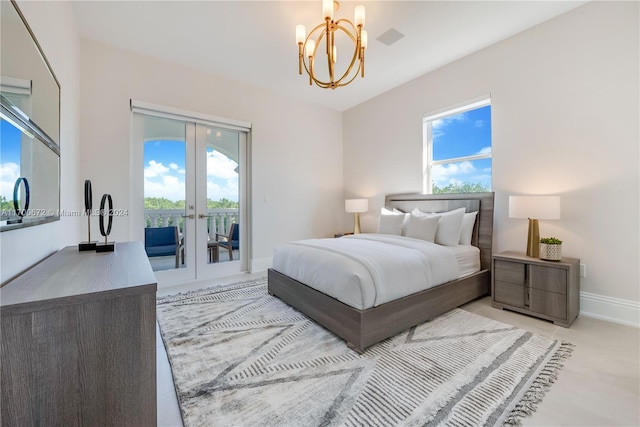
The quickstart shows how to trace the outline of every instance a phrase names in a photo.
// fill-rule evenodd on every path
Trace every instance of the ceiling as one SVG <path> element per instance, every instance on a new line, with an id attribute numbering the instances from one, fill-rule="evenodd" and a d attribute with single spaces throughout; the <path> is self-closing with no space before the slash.
<path id="1" fill-rule="evenodd" d="M 288 1 L 72 1 L 72 7 L 76 15 L 81 36 L 142 54 L 177 63 L 342 111 L 426 73 L 584 4 L 585 1 L 342 1 L 334 17 L 352 19 L 356 4 L 365 4 L 369 45 L 366 51 L 365 79 L 358 78 L 348 86 L 332 90 L 309 85 L 308 76 L 298 74 L 298 54 L 295 39 L 295 25 L 304 24 L 308 31 L 321 22 L 321 0 Z M 403 38 L 389 46 L 375 39 L 392 28 L 403 34 Z"/>

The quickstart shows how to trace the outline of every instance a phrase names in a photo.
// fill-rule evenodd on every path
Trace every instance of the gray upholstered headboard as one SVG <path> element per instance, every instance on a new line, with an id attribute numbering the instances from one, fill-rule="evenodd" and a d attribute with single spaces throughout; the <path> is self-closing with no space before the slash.
<path id="1" fill-rule="evenodd" d="M 494 192 L 486 192 L 482 193 L 424 194 L 416 193 L 386 195 L 385 200 L 385 206 L 389 208 L 396 208 L 404 212 L 410 212 L 415 208 L 425 212 L 443 212 L 463 207 L 469 212 L 479 211 L 472 236 L 472 244 L 480 249 L 481 269 L 491 269 L 493 230 Z"/>

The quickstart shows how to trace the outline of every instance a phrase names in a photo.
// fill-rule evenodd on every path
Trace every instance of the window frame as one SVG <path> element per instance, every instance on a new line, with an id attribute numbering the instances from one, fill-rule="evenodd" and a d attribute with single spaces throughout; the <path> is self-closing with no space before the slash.
<path id="1" fill-rule="evenodd" d="M 432 123 L 436 120 L 474 110 L 488 106 L 491 106 L 491 99 L 490 95 L 486 95 L 467 101 L 461 103 L 434 113 L 426 114 L 423 119 L 423 193 L 431 195 L 433 191 L 432 172 L 433 167 L 439 165 L 492 158 L 493 146 L 493 141 L 491 141 L 491 147 L 492 149 L 490 153 L 473 155 L 439 160 L 433 160 L 433 132 Z"/>

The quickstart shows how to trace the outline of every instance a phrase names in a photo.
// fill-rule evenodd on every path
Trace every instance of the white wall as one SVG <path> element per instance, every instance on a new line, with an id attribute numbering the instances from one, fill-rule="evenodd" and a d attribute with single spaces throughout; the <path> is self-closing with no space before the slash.
<path id="1" fill-rule="evenodd" d="M 582 291 L 634 302 L 637 310 L 640 278 L 639 179 L 639 4 L 635 2 L 593 2 L 439 69 L 344 112 L 344 175 L 346 195 L 370 197 L 370 211 L 362 216 L 363 231 L 374 231 L 379 210 L 387 193 L 421 191 L 422 115 L 490 92 L 492 103 L 493 156 L 493 189 L 496 193 L 494 251 L 525 250 L 527 220 L 508 219 L 508 195 L 555 194 L 562 196 L 562 220 L 540 222 L 541 236 L 554 235 L 563 240 L 563 254 L 579 258 L 587 267 L 587 277 L 582 279 Z M 345 219 L 346 228 L 352 219 Z"/>
<path id="2" fill-rule="evenodd" d="M 274 246 L 296 239 L 327 236 L 342 228 L 342 120 L 339 112 L 292 99 L 251 86 L 185 67 L 111 47 L 93 40 L 81 39 L 81 137 L 83 142 L 81 152 L 81 178 L 91 180 L 97 201 L 105 193 L 111 193 L 116 209 L 129 209 L 130 184 L 129 167 L 131 99 L 252 123 L 252 237 L 254 265 L 269 265 Z M 130 229 L 128 217 L 115 217 L 111 237 L 116 241 L 130 240 L 136 234 Z M 99 236 L 97 220 L 91 232 Z"/>
<path id="3" fill-rule="evenodd" d="M 60 139 L 61 157 L 61 210 L 75 210 L 81 208 L 81 188 L 77 187 L 78 177 L 79 126 L 78 122 L 79 102 L 79 36 L 70 2 L 40 2 L 18 1 L 19 6 L 47 57 L 61 85 L 61 135 Z M 0 282 L 3 283 L 62 247 L 75 244 L 79 241 L 80 220 L 76 217 L 62 216 L 61 221 L 22 229 L 8 231 L 0 233 Z"/>

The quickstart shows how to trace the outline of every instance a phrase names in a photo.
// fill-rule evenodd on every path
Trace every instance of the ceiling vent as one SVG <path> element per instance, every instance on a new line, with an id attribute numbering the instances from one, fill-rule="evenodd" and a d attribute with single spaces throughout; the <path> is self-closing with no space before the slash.
<path id="1" fill-rule="evenodd" d="M 393 44 L 399 40 L 404 37 L 404 35 L 398 31 L 392 28 L 387 31 L 378 37 L 377 40 L 386 45 L 389 46 Z"/>

